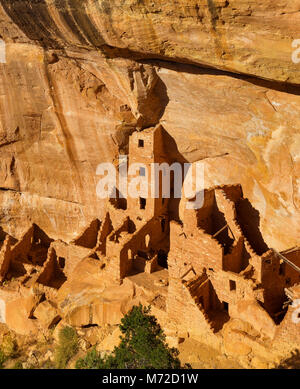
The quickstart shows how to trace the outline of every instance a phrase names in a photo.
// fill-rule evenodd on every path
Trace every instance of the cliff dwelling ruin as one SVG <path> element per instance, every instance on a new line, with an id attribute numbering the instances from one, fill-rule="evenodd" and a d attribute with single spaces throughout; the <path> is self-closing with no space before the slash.
<path id="1" fill-rule="evenodd" d="M 0 237 L 0 321 L 20 334 L 33 334 L 41 328 L 52 328 L 62 319 L 74 326 L 118 324 L 123 315 L 135 304 L 151 305 L 153 314 L 157 317 L 168 335 L 168 339 L 175 344 L 188 337 L 199 339 L 216 348 L 228 347 L 228 336 L 233 344 L 241 346 L 232 353 L 286 355 L 300 344 L 299 321 L 295 320 L 296 303 L 300 298 L 300 247 L 295 247 L 280 253 L 266 245 L 259 229 L 259 216 L 245 197 L 239 184 L 219 186 L 204 190 L 204 206 L 197 210 L 186 207 L 187 199 L 181 199 L 180 204 L 173 199 L 166 199 L 161 196 L 155 199 L 110 199 L 107 203 L 107 214 L 103 220 L 94 219 L 79 236 L 69 243 L 52 239 L 34 223 L 19 241 L 1 230 Z M 146 164 L 169 162 L 164 144 L 164 129 L 160 126 L 131 134 L 129 145 L 129 161 Z"/>

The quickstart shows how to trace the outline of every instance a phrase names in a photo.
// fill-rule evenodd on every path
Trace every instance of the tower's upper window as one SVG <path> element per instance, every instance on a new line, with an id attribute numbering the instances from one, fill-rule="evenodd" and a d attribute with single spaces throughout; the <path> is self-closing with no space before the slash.
<path id="1" fill-rule="evenodd" d="M 145 177 L 146 175 L 146 169 L 144 167 L 140 167 L 140 168 L 139 172 L 140 176 Z"/>
<path id="2" fill-rule="evenodd" d="M 143 148 L 144 146 L 144 140 L 143 139 L 139 139 L 138 142 L 138 147 Z"/>

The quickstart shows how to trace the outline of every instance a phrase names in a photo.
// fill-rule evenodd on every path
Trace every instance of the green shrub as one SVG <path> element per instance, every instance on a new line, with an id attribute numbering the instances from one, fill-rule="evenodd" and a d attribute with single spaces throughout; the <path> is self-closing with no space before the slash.
<path id="1" fill-rule="evenodd" d="M 11 336 L 13 335 L 9 334 L 4 337 L 1 345 L 1 349 L 4 354 L 7 358 L 15 358 L 18 354 L 18 346 L 16 340 Z"/>
<path id="2" fill-rule="evenodd" d="M 8 359 L 12 358 L 16 358 L 18 355 L 18 346 L 16 341 L 12 336 L 11 334 L 6 334 L 2 340 L 2 343 L 0 347 L 0 369 L 4 369 L 4 364 Z"/>
<path id="3" fill-rule="evenodd" d="M 104 368 L 104 362 L 101 357 L 100 355 L 94 347 L 92 350 L 88 352 L 84 358 L 79 359 L 76 363 L 76 369 L 100 369 Z"/>
<path id="4" fill-rule="evenodd" d="M 78 337 L 76 331 L 72 327 L 66 326 L 60 330 L 59 335 L 59 340 L 58 345 L 55 351 L 55 364 L 58 369 L 62 369 L 66 368 L 67 364 L 72 357 L 77 353 L 78 349 Z"/>
<path id="5" fill-rule="evenodd" d="M 85 356 L 77 361 L 76 368 L 83 369 L 153 369 L 174 369 L 181 368 L 180 362 L 178 358 L 178 350 L 174 348 L 169 348 L 165 340 L 165 336 L 155 317 L 149 314 L 151 308 L 146 308 L 141 305 L 134 307 L 121 321 L 120 329 L 122 333 L 119 346 L 115 348 L 112 354 L 101 357 L 99 353 L 94 349 Z"/>
<path id="6" fill-rule="evenodd" d="M 3 352 L 4 351 L 0 350 L 0 369 L 3 369 L 4 368 L 4 364 L 7 359 L 7 358 Z"/>
<path id="7" fill-rule="evenodd" d="M 16 369 L 20 370 L 23 369 L 23 366 L 21 361 L 17 361 L 12 368 L 12 369 Z"/>

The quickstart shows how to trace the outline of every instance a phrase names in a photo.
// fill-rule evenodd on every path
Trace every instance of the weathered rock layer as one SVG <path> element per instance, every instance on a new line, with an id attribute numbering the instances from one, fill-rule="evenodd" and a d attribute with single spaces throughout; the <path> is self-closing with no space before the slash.
<path id="1" fill-rule="evenodd" d="M 119 152 L 127 152 L 128 136 L 135 130 L 149 127 L 161 122 L 171 137 L 170 154 L 190 162 L 205 160 L 207 187 L 220 184 L 242 183 L 244 194 L 259 212 L 261 228 L 268 245 L 283 249 L 296 245 L 299 238 L 300 200 L 300 168 L 299 101 L 300 66 L 292 62 L 292 41 L 300 37 L 300 1 L 236 1 L 197 0 L 157 1 L 52 0 L 28 1 L 2 0 L 0 11 L 0 34 L 6 43 L 7 64 L 0 64 L 0 124 L 0 224 L 11 234 L 19 237 L 32 222 L 38 223 L 51 237 L 70 240 L 94 217 L 104 218 L 104 202 L 96 197 L 96 168 L 99 163 L 115 161 Z"/>
<path id="2" fill-rule="evenodd" d="M 152 0 L 40 0 L 36 1 L 0 0 L 7 17 L 3 17 L 3 29 L 6 36 L 14 41 L 31 41 L 45 47 L 59 48 L 63 50 L 67 47 L 77 47 L 89 49 L 96 48 L 109 55 L 142 58 L 146 57 L 167 58 L 179 62 L 188 62 L 253 75 L 278 81 L 286 81 L 299 84 L 300 80 L 299 68 L 291 60 L 291 44 L 300 32 L 300 1 L 275 1 L 267 0 L 262 3 L 256 0 L 176 0 L 172 1 Z"/>

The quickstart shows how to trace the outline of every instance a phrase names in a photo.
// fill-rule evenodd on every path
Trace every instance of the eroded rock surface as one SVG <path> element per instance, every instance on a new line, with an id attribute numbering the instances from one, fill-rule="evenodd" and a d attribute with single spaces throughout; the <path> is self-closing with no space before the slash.
<path id="1" fill-rule="evenodd" d="M 300 36 L 300 1 L 192 0 L 67 0 L 0 0 L 0 37 L 6 42 L 6 63 L 0 64 L 0 282 L 0 320 L 18 333 L 26 335 L 64 324 L 99 330 L 119 323 L 122 316 L 136 303 L 149 304 L 165 330 L 169 344 L 189 349 L 189 339 L 197 339 L 231 358 L 237 357 L 243 367 L 269 367 L 277 356 L 287 352 L 299 342 L 298 328 L 293 321 L 295 307 L 290 304 L 299 297 L 299 274 L 280 262 L 277 251 L 283 253 L 295 266 L 299 264 L 300 204 L 300 65 L 292 62 L 292 42 Z M 130 153 L 132 161 L 150 163 L 154 154 L 162 161 L 205 162 L 206 204 L 197 215 L 185 212 L 186 198 L 176 205 L 158 199 L 141 209 L 135 200 L 129 201 L 127 211 L 96 197 L 97 167 L 102 162 L 118 163 L 118 155 Z M 156 141 L 153 149 L 145 146 L 146 154 L 137 152 L 136 146 L 140 133 L 145 142 L 156 139 L 152 127 L 163 133 L 163 153 Z M 101 334 L 105 350 L 115 342 L 118 332 Z M 88 344 L 96 344 L 95 334 L 91 333 Z"/>
<path id="2" fill-rule="evenodd" d="M 299 84 L 300 77 L 299 68 L 291 60 L 291 44 L 300 32 L 300 4 L 299 0 L 279 1 L 266 0 L 262 3 L 257 0 L 177 0 L 173 1 L 151 0 L 109 0 L 75 0 L 67 1 L 39 0 L 34 2 L 13 0 L 1 0 L 4 13 L 2 17 L 2 30 L 5 36 L 11 40 L 21 42 L 31 41 L 45 47 L 64 49 L 68 47 L 91 49 L 97 48 L 106 55 L 141 58 L 158 57 L 179 62 L 188 62 L 248 74 L 279 81 L 286 81 Z"/>

